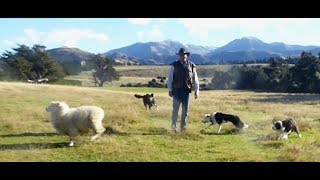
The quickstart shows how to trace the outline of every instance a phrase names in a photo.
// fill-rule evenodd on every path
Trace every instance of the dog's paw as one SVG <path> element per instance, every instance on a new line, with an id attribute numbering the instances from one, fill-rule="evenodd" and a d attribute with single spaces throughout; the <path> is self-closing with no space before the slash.
<path id="1" fill-rule="evenodd" d="M 282 138 L 281 137 L 277 137 L 277 140 L 281 140 Z"/>
<path id="2" fill-rule="evenodd" d="M 72 140 L 69 144 L 69 147 L 74 147 L 74 142 Z"/>

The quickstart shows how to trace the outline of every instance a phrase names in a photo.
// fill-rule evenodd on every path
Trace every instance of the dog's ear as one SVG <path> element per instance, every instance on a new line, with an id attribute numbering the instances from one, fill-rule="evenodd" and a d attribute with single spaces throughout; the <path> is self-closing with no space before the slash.
<path id="1" fill-rule="evenodd" d="M 151 97 L 153 97 L 153 93 L 151 93 Z"/>

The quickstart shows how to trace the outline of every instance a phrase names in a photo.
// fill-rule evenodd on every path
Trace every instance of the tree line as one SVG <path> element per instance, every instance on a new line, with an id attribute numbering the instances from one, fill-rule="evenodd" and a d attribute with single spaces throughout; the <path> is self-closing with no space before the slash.
<path id="1" fill-rule="evenodd" d="M 320 59 L 309 52 L 303 51 L 300 56 L 294 58 L 290 57 L 285 59 L 278 57 L 270 58 L 267 65 L 250 65 L 244 64 L 241 66 L 235 66 L 230 70 L 226 72 L 217 71 L 209 84 L 204 89 L 229 89 L 250 90 L 280 92 L 305 93 L 320 93 Z M 47 52 L 45 46 L 39 45 L 35 45 L 31 48 L 25 45 L 18 45 L 18 48 L 13 48 L 13 52 L 7 51 L 0 56 L 0 80 L 12 80 L 37 82 L 36 80 L 45 78 L 52 82 L 62 79 L 71 73 L 78 73 L 82 71 L 90 71 L 92 81 L 95 86 L 103 86 L 106 82 L 110 82 L 115 80 L 119 80 L 120 74 L 112 67 L 117 64 L 114 59 L 107 57 L 102 57 L 99 55 L 95 55 L 90 59 L 86 60 L 83 64 L 76 62 L 70 63 L 60 62 L 52 58 Z"/>
<path id="2" fill-rule="evenodd" d="M 300 57 L 283 59 L 279 57 L 271 58 L 270 57 L 268 65 L 251 65 L 244 64 L 241 66 L 233 66 L 233 68 L 226 72 L 216 72 L 211 81 L 206 88 L 209 89 L 231 89 L 248 90 L 265 91 L 278 92 L 301 93 L 320 93 L 320 59 L 309 52 L 303 51 Z M 292 62 L 296 62 L 293 65 Z"/>
<path id="3" fill-rule="evenodd" d="M 25 45 L 18 45 L 18 48 L 13 48 L 13 52 L 7 51 L 0 56 L 0 80 L 26 81 L 31 82 L 40 82 L 39 80 L 43 79 L 47 79 L 51 82 L 54 82 L 64 78 L 67 75 L 80 73 L 83 70 L 90 70 L 92 73 L 92 80 L 95 86 L 102 86 L 106 82 L 110 82 L 114 80 L 119 80 L 120 76 L 118 72 L 113 68 L 115 61 L 111 58 L 104 58 L 99 55 L 96 55 L 92 58 L 87 60 L 86 63 L 81 65 L 79 62 L 60 62 L 52 58 L 48 53 L 45 46 L 41 45 L 35 45 L 31 48 Z"/>

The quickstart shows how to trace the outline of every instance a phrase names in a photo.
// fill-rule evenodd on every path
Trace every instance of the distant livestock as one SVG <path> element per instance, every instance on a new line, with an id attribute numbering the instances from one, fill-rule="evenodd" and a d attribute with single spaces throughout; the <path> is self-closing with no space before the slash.
<path id="1" fill-rule="evenodd" d="M 91 130 L 93 130 L 95 134 L 91 137 L 91 141 L 93 141 L 104 133 L 105 129 L 102 122 L 104 118 L 105 113 L 100 107 L 92 106 L 82 106 L 75 108 L 69 108 L 68 104 L 64 102 L 52 101 L 50 105 L 46 109 L 46 111 L 51 113 L 51 117 L 50 119 L 51 123 L 56 130 L 61 133 L 69 136 L 70 140 L 69 146 L 74 146 L 74 142 L 77 135 L 81 133 L 87 133 Z"/>

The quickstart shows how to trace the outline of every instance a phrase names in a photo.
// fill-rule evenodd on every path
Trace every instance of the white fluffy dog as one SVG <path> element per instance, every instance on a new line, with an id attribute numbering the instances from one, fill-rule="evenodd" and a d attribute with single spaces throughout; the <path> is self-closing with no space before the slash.
<path id="1" fill-rule="evenodd" d="M 104 118 L 104 111 L 100 107 L 92 106 L 82 106 L 75 108 L 71 108 L 64 102 L 52 101 L 50 105 L 46 109 L 46 111 L 51 113 L 51 122 L 54 128 L 60 133 L 65 134 L 69 136 L 70 140 L 69 146 L 74 146 L 74 142 L 76 137 L 79 133 L 87 133 L 91 128 L 96 134 L 91 137 L 91 141 L 92 141 L 101 136 L 105 130 L 102 121 Z"/>

